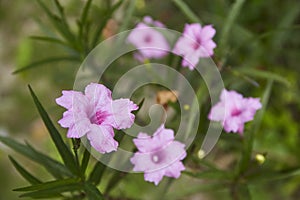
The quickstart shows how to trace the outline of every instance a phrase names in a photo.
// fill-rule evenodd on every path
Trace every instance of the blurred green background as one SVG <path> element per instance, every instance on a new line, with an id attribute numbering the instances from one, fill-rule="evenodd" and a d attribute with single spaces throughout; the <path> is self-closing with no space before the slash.
<path id="1" fill-rule="evenodd" d="M 277 170 L 296 167 L 300 166 L 300 127 L 299 123 L 300 119 L 300 48 L 300 5 L 298 0 L 251 0 L 245 1 L 241 11 L 237 17 L 228 36 L 228 44 L 219 47 L 223 26 L 235 1 L 225 0 L 188 0 L 185 1 L 204 24 L 213 24 L 217 31 L 215 39 L 218 45 L 214 59 L 217 64 L 222 63 L 224 54 L 227 59 L 222 73 L 226 86 L 231 89 L 236 89 L 249 96 L 261 96 L 267 81 L 268 76 L 253 73 L 250 69 L 272 72 L 280 76 L 273 86 L 270 102 L 264 116 L 260 130 L 255 141 L 254 151 L 267 154 L 263 168 Z M 62 89 L 71 89 L 75 75 L 80 63 L 72 62 L 57 62 L 41 66 L 13 76 L 12 71 L 41 59 L 71 53 L 59 45 L 36 41 L 28 37 L 34 35 L 53 35 L 53 29 L 49 20 L 35 1 L 13 0 L 0 0 L 0 134 L 12 137 L 20 141 L 28 141 L 43 152 L 57 157 L 52 144 L 28 92 L 27 84 L 31 84 L 45 107 L 55 121 L 60 118 L 62 110 L 57 107 L 54 100 L 59 96 Z M 130 19 L 128 29 L 132 28 L 143 16 L 148 15 L 165 23 L 168 28 L 182 31 L 185 23 L 192 22 L 178 8 L 173 1 L 149 0 L 137 0 L 134 13 Z M 11 200 L 18 199 L 18 194 L 11 189 L 26 185 L 25 181 L 20 176 L 9 161 L 7 155 L 13 155 L 24 163 L 29 169 L 42 177 L 48 178 L 44 170 L 0 144 L 0 200 Z M 257 183 L 257 186 L 251 189 L 253 199 L 300 199 L 300 176 L 294 176 L 282 180 L 265 183 Z M 239 150 L 238 140 L 233 135 L 223 134 L 216 149 L 210 157 L 219 167 L 230 170 L 236 159 L 235 156 Z M 193 190 L 184 185 L 185 175 L 183 175 L 183 181 L 174 186 L 183 190 L 173 192 L 173 196 L 185 195 L 187 199 L 203 199 L 227 198 L 228 193 L 222 191 L 218 192 L 200 192 L 195 185 L 205 184 L 205 181 L 194 180 Z M 72 28 L 76 29 L 76 19 L 80 14 L 84 1 L 76 0 L 65 0 L 60 2 L 65 6 L 67 16 Z M 102 39 L 117 32 L 122 25 L 128 2 L 124 2 L 124 6 L 116 12 L 105 30 Z M 136 194 L 140 189 L 141 181 L 134 182 L 129 178 L 125 178 L 126 184 L 122 182 L 115 192 L 120 194 L 125 193 L 134 199 L 140 198 Z M 94 8 L 91 15 L 94 21 L 101 23 L 102 17 L 101 12 L 105 10 L 106 0 L 93 0 Z M 151 187 L 145 183 L 146 188 Z"/>

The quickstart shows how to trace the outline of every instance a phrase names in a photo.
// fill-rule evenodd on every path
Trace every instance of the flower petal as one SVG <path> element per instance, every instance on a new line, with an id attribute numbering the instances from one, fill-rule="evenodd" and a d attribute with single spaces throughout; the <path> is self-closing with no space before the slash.
<path id="1" fill-rule="evenodd" d="M 100 109 L 103 106 L 107 104 L 110 104 L 112 100 L 111 96 L 111 92 L 108 88 L 101 84 L 95 83 L 90 83 L 85 89 L 85 95 L 93 106 L 93 109 L 96 110 Z"/>
<path id="2" fill-rule="evenodd" d="M 118 142 L 114 140 L 113 135 L 114 135 L 113 128 L 109 126 L 99 126 L 95 124 L 92 124 L 90 128 L 90 132 L 87 133 L 87 137 L 89 140 L 93 148 L 95 148 L 98 152 L 103 153 L 110 153 L 108 152 L 116 151 L 118 146 Z"/>
<path id="3" fill-rule="evenodd" d="M 132 125 L 134 121 L 135 117 L 135 115 L 131 113 L 133 110 L 137 110 L 138 108 L 138 106 L 128 99 L 116 99 L 118 100 L 114 100 L 111 105 L 111 116 L 107 117 L 107 120 L 109 120 L 113 127 L 117 129 L 123 129 L 130 128 Z"/>
<path id="4" fill-rule="evenodd" d="M 61 106 L 67 109 L 71 109 L 75 111 L 85 110 L 88 105 L 88 101 L 86 97 L 80 92 L 76 91 L 68 91 L 64 90 L 66 91 L 62 91 L 62 96 L 56 99 L 56 103 Z"/>

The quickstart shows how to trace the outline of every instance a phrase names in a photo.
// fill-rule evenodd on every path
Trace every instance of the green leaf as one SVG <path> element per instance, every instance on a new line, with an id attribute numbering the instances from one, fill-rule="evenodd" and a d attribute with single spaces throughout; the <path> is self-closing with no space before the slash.
<path id="1" fill-rule="evenodd" d="M 229 13 L 227 17 L 225 23 L 224 21 L 223 27 L 220 38 L 219 45 L 219 49 L 220 49 L 224 52 L 223 55 L 224 57 L 228 50 L 227 45 L 227 44 L 230 33 L 235 21 L 238 16 L 245 1 L 246 0 L 236 0 L 234 4 L 233 4 Z"/>
<path id="2" fill-rule="evenodd" d="M 32 184 L 36 184 L 43 183 L 40 180 L 35 177 L 25 169 L 15 160 L 10 156 L 9 157 L 9 158 L 12 163 L 16 169 L 22 176 L 25 179 L 30 183 Z"/>
<path id="3" fill-rule="evenodd" d="M 45 167 L 46 170 L 56 178 L 61 178 L 64 176 L 72 176 L 72 175 L 68 169 L 63 165 L 59 162 L 37 151 L 32 147 L 29 145 L 24 145 L 6 137 L 0 136 L 0 141 L 14 150 L 23 155 L 27 157 L 33 161 Z"/>
<path id="4" fill-rule="evenodd" d="M 90 153 L 88 149 L 85 149 L 84 154 L 82 158 L 81 165 L 81 170 L 82 174 L 85 174 L 85 172 L 87 168 L 90 157 Z"/>
<path id="5" fill-rule="evenodd" d="M 41 36 L 30 36 L 31 39 L 36 40 L 47 42 L 59 44 L 64 46 L 68 46 L 68 44 L 61 40 L 53 37 Z"/>
<path id="6" fill-rule="evenodd" d="M 248 167 L 251 160 L 251 156 L 252 152 L 254 139 L 255 135 L 258 131 L 265 111 L 269 100 L 273 84 L 273 80 L 269 80 L 265 90 L 261 101 L 262 103 L 262 108 L 256 115 L 253 122 L 252 121 L 252 126 L 251 130 L 245 132 L 244 137 L 244 148 L 242 152 L 242 157 L 239 166 L 239 174 L 241 174 L 246 171 Z"/>
<path id="7" fill-rule="evenodd" d="M 102 164 L 101 162 L 97 162 L 94 167 L 91 173 L 90 172 L 89 180 L 88 178 L 89 182 L 90 182 L 96 185 L 98 185 L 99 184 L 101 179 L 103 175 L 104 170 L 106 169 L 106 165 Z"/>
<path id="8" fill-rule="evenodd" d="M 13 74 L 16 74 L 33 68 L 46 64 L 56 62 L 63 61 L 67 61 L 80 62 L 80 59 L 77 57 L 65 56 L 67 57 L 58 57 L 46 59 L 35 62 L 30 64 L 26 66 L 21 68 L 14 71 Z"/>
<path id="9" fill-rule="evenodd" d="M 291 86 L 290 82 L 283 77 L 277 74 L 267 71 L 260 70 L 252 68 L 236 68 L 235 71 L 239 73 L 241 73 L 245 75 L 254 77 L 263 78 L 269 80 L 273 80 L 283 84 L 289 87 L 290 86 Z"/>
<path id="10" fill-rule="evenodd" d="M 73 48 L 75 48 L 77 44 L 75 43 L 74 42 L 76 38 L 75 37 L 72 32 L 71 32 L 65 19 L 64 16 L 62 8 L 58 5 L 56 4 L 59 2 L 55 1 L 55 2 L 61 16 L 61 18 L 53 14 L 45 4 L 40 0 L 36 0 L 37 2 L 40 6 L 45 12 L 51 21 L 54 26 L 57 30 L 66 40 L 67 41 L 75 47 Z"/>
<path id="11" fill-rule="evenodd" d="M 57 197 L 61 196 L 61 193 L 67 192 L 78 191 L 83 190 L 83 184 L 80 182 L 78 182 L 78 179 L 65 179 L 61 180 L 57 180 L 44 183 L 26 187 L 14 189 L 14 191 L 24 191 L 22 192 L 30 191 L 19 196 L 21 197 L 42 198 Z"/>
<path id="12" fill-rule="evenodd" d="M 67 178 L 69 179 L 56 180 L 34 185 L 32 186 L 25 187 L 14 189 L 14 191 L 27 191 L 44 190 L 54 188 L 60 187 L 66 185 L 68 185 L 76 183 L 76 184 L 80 182 L 79 181 L 77 178 Z"/>
<path id="13" fill-rule="evenodd" d="M 183 0 L 173 0 L 173 1 L 176 5 L 183 13 L 192 23 L 201 23 L 201 20 L 199 18 L 191 9 Z"/>
<path id="14" fill-rule="evenodd" d="M 102 31 L 105 27 L 107 23 L 107 22 L 111 17 L 115 10 L 116 10 L 122 5 L 123 1 L 121 0 L 119 0 L 108 12 L 104 17 L 102 20 L 102 22 L 98 27 L 92 41 L 92 48 L 96 46 L 102 33 Z M 135 0 L 131 0 L 133 1 Z"/>
<path id="15" fill-rule="evenodd" d="M 93 183 L 87 182 L 84 185 L 84 190 L 86 193 L 88 199 L 91 200 L 104 200 L 104 197 L 103 196 L 97 188 L 97 187 L 92 184 Z"/>
<path id="16" fill-rule="evenodd" d="M 55 127 L 47 113 L 39 101 L 37 97 L 33 91 L 30 85 L 28 85 L 32 97 L 40 115 L 49 132 L 52 139 L 58 151 L 66 166 L 69 170 L 75 174 L 78 174 L 78 169 L 73 155 L 70 150 L 64 142 L 60 134 Z"/>

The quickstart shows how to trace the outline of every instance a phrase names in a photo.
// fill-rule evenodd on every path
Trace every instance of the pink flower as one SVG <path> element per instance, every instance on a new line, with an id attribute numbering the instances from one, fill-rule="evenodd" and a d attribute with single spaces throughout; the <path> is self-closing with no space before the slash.
<path id="1" fill-rule="evenodd" d="M 158 21 L 153 21 L 152 17 L 146 16 L 143 22 L 138 23 L 136 27 L 132 30 L 127 39 L 127 41 L 135 46 L 138 50 L 138 54 L 134 57 L 140 61 L 144 61 L 145 59 L 158 58 L 156 59 L 161 58 L 167 55 L 170 48 L 170 47 L 167 41 L 163 35 L 159 31 L 152 27 L 150 26 L 159 27 L 161 28 L 165 26 L 160 22 Z"/>
<path id="2" fill-rule="evenodd" d="M 120 129 L 130 128 L 134 121 L 135 117 L 131 112 L 138 109 L 138 106 L 128 99 L 124 99 L 112 100 L 111 91 L 102 84 L 92 83 L 85 88 L 85 95 L 77 91 L 62 91 L 62 96 L 56 99 L 57 104 L 67 109 L 63 114 L 63 117 L 58 122 L 63 128 L 68 128 L 67 137 L 70 138 L 79 138 L 86 135 L 92 146 L 101 153 L 108 153 L 116 150 L 118 146 L 118 142 L 114 140 L 114 132 L 113 128 Z"/>
<path id="3" fill-rule="evenodd" d="M 184 30 L 183 36 L 180 37 L 175 45 L 173 52 L 178 55 L 182 55 L 184 58 L 182 62 L 182 66 L 185 67 L 189 67 L 190 70 L 193 70 L 199 61 L 200 57 L 209 57 L 213 55 L 213 50 L 216 46 L 216 45 L 212 39 L 216 32 L 212 25 L 208 25 L 201 27 L 201 25 L 196 23 L 192 24 L 186 24 Z"/>
<path id="4" fill-rule="evenodd" d="M 138 138 L 133 140 L 138 150 L 131 159 L 131 162 L 134 166 L 133 171 L 140 171 L 144 172 L 144 179 L 147 181 L 152 182 L 156 185 L 162 180 L 163 176 L 178 178 L 180 175 L 182 170 L 185 170 L 185 168 L 181 161 L 186 157 L 185 145 L 177 141 L 174 141 L 174 134 L 173 130 L 169 129 L 165 129 L 164 125 L 161 125 L 151 138 L 145 133 L 139 133 Z"/>
<path id="5" fill-rule="evenodd" d="M 259 110 L 262 106 L 260 102 L 259 98 L 245 98 L 240 94 L 234 91 L 228 91 L 224 89 L 221 94 L 220 98 L 220 102 L 213 106 L 208 116 L 209 120 L 218 121 L 222 122 L 222 124 L 226 132 L 237 132 L 242 134 L 244 129 L 244 123 L 253 120 L 255 114 L 257 110 Z"/>

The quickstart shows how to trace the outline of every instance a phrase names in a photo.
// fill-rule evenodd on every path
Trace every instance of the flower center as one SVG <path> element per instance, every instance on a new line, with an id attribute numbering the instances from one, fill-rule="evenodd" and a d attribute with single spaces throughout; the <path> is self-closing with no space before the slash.
<path id="1" fill-rule="evenodd" d="M 161 151 L 158 151 L 154 153 L 151 155 L 151 159 L 153 163 L 158 164 L 164 161 L 164 156 L 165 158 L 163 150 L 159 150 Z"/>
<path id="2" fill-rule="evenodd" d="M 151 43 L 152 39 L 150 35 L 146 35 L 145 39 L 144 37 L 144 42 L 147 43 Z"/>
<path id="3" fill-rule="evenodd" d="M 95 115 L 95 122 L 97 125 L 101 125 L 109 115 L 107 112 L 103 111 L 99 110 L 101 111 L 97 111 Z"/>
<path id="4" fill-rule="evenodd" d="M 157 155 L 153 155 L 152 157 L 152 161 L 155 163 L 158 163 L 159 161 L 159 157 Z"/>
<path id="5" fill-rule="evenodd" d="M 193 45 L 194 50 L 196 50 L 200 48 L 201 44 L 201 39 L 199 38 L 197 38 L 195 43 Z"/>
<path id="6" fill-rule="evenodd" d="M 238 109 L 234 109 L 231 113 L 231 116 L 235 117 L 233 116 L 239 116 L 242 112 L 242 111 Z"/>

